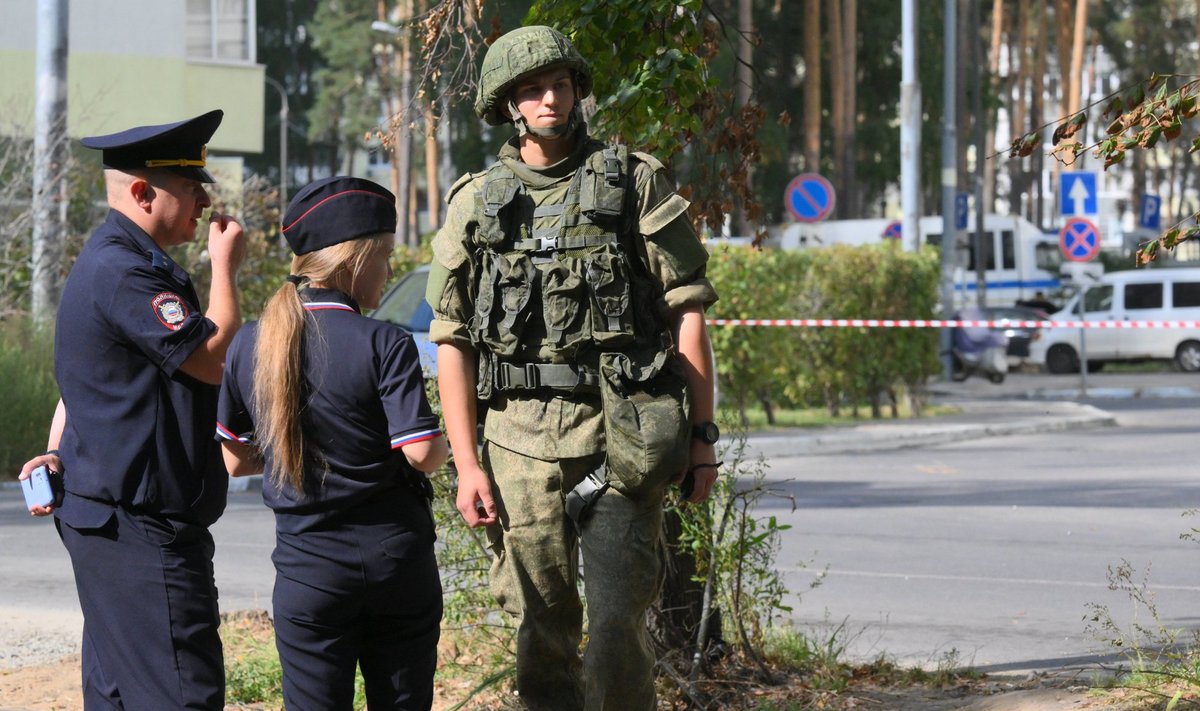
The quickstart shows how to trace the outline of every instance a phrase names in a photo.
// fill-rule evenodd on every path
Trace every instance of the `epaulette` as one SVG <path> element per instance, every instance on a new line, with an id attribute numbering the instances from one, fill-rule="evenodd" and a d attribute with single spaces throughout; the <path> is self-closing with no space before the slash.
<path id="1" fill-rule="evenodd" d="M 485 175 L 486 171 L 475 173 L 467 172 L 452 184 L 446 195 L 445 201 L 448 205 L 456 193 L 469 183 L 476 179 Z"/>
<path id="2" fill-rule="evenodd" d="M 633 151 L 629 154 L 634 158 L 650 167 L 652 171 L 656 172 L 665 170 L 666 166 L 654 156 L 648 153 L 640 151 Z"/>

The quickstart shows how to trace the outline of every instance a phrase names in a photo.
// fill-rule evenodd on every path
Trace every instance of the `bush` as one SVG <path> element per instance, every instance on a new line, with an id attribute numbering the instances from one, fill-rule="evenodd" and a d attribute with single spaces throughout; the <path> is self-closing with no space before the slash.
<path id="1" fill-rule="evenodd" d="M 21 467 L 30 457 L 41 453 L 45 448 L 49 426 L 58 398 L 57 386 L 53 373 L 53 345 L 49 332 L 33 330 L 25 319 L 10 319 L 0 323 L 0 391 L 4 392 L 5 407 L 0 408 L 0 427 L 4 433 L 0 440 L 0 462 L 8 478 L 16 479 Z"/>
<path id="2" fill-rule="evenodd" d="M 873 416 L 880 417 L 883 401 L 890 398 L 894 414 L 899 393 L 919 394 L 927 377 L 940 371 L 937 356 L 938 333 L 933 329 L 825 328 L 724 326 L 711 329 L 722 398 L 740 410 L 744 424 L 747 404 L 759 402 L 773 425 L 773 406 L 824 406 L 835 416 L 841 408 L 870 405 Z M 708 317 L 719 319 L 840 318 L 927 319 L 935 317 L 939 272 L 938 252 L 928 249 L 916 253 L 900 251 L 889 245 L 794 251 L 766 250 L 721 246 L 710 257 L 708 274 L 720 297 Z M 919 413 L 919 397 L 912 410 Z"/>

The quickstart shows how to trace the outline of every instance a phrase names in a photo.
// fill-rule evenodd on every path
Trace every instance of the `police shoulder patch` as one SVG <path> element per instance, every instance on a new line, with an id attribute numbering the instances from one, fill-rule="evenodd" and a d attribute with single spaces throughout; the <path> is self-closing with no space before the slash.
<path id="1" fill-rule="evenodd" d="M 189 315 L 187 304 L 182 297 L 172 292 L 161 292 L 153 297 L 151 304 L 157 318 L 164 326 L 173 331 L 178 330 Z"/>

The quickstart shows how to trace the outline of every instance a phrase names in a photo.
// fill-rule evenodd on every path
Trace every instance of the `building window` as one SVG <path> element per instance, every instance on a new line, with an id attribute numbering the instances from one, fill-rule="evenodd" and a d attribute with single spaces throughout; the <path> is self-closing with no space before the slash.
<path id="1" fill-rule="evenodd" d="M 250 62 L 255 61 L 253 39 L 254 17 L 254 3 L 249 0 L 187 0 L 187 56 L 192 59 L 199 59 L 236 62 Z"/>

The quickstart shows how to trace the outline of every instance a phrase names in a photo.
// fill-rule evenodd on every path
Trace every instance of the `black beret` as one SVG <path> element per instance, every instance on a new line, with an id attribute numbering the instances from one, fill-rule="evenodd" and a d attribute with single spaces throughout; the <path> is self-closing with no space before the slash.
<path id="1" fill-rule="evenodd" d="M 291 200 L 282 221 L 282 232 L 293 252 L 300 255 L 371 234 L 395 232 L 397 220 L 394 194 L 370 180 L 345 176 L 335 176 L 313 182 L 301 189 Z"/>
<path id="2" fill-rule="evenodd" d="M 105 167 L 120 170 L 162 168 L 194 180 L 207 183 L 217 182 L 206 170 L 206 145 L 222 121 L 224 111 L 214 110 L 191 119 L 168 124 L 135 127 L 116 133 L 100 136 L 81 138 L 83 147 L 102 150 L 102 162 Z"/>

